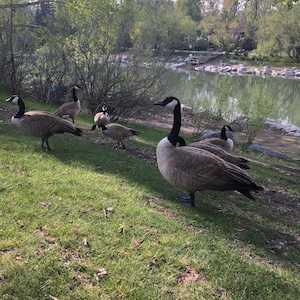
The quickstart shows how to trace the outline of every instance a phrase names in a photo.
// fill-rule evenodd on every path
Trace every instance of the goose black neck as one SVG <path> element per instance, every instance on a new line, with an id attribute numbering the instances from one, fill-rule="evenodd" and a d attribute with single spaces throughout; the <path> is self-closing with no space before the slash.
<path id="1" fill-rule="evenodd" d="M 73 98 L 74 102 L 77 102 L 78 100 L 78 98 L 76 94 L 76 89 L 74 86 L 73 91 Z"/>
<path id="2" fill-rule="evenodd" d="M 107 130 L 107 128 L 104 124 L 100 124 L 99 127 L 101 127 L 102 130 Z"/>
<path id="3" fill-rule="evenodd" d="M 226 125 L 224 126 L 223 127 L 221 131 L 221 139 L 225 140 L 226 141 L 227 140 L 226 131 Z"/>
<path id="4" fill-rule="evenodd" d="M 13 117 L 16 118 L 20 118 L 24 115 L 25 111 L 25 106 L 24 101 L 20 98 L 19 97 L 18 102 L 19 110 L 15 116 Z"/>
<path id="5" fill-rule="evenodd" d="M 168 134 L 168 139 L 173 146 L 176 146 L 176 144 L 178 141 L 178 136 L 180 131 L 181 125 L 181 116 L 180 103 L 178 99 L 177 98 L 177 102 L 178 102 L 174 109 L 173 114 L 173 126 L 171 131 L 169 135 Z"/>

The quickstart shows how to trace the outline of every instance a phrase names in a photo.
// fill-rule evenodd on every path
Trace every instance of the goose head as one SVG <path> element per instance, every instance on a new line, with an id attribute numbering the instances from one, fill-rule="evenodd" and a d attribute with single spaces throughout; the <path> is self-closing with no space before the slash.
<path id="1" fill-rule="evenodd" d="M 10 102 L 18 105 L 19 106 L 19 110 L 15 116 L 12 117 L 15 118 L 20 118 L 24 115 L 25 111 L 25 105 L 23 100 L 17 95 L 12 95 L 11 97 L 6 100 L 6 102 Z"/>
<path id="2" fill-rule="evenodd" d="M 76 94 L 76 91 L 81 89 L 82 88 L 78 85 L 75 85 L 73 88 L 73 98 L 74 102 L 78 101 L 78 98 Z"/>
<path id="3" fill-rule="evenodd" d="M 17 104 L 19 104 L 20 97 L 17 95 L 12 95 L 11 97 L 6 100 L 6 102 L 11 102 Z"/>
<path id="4" fill-rule="evenodd" d="M 171 96 L 169 96 L 162 101 L 158 101 L 153 104 L 156 105 L 165 106 L 173 110 L 173 114 L 174 118 L 173 122 L 173 126 L 171 131 L 167 138 L 172 145 L 175 146 L 178 141 L 178 138 L 181 126 L 181 115 L 180 102 L 178 98 Z"/>
<path id="5" fill-rule="evenodd" d="M 226 134 L 226 128 L 230 131 L 234 132 L 235 131 L 231 128 L 232 127 L 228 125 L 224 125 L 222 128 L 221 133 L 221 137 L 223 140 L 227 140 L 228 138 Z"/>

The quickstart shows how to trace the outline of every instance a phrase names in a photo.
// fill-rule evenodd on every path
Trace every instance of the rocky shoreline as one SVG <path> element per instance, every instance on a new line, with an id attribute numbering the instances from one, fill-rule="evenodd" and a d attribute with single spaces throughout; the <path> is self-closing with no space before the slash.
<path id="1" fill-rule="evenodd" d="M 260 66 L 258 61 L 258 67 L 250 66 L 245 63 L 239 63 L 235 60 L 231 60 L 231 61 L 227 63 L 222 61 L 221 56 L 212 58 L 203 63 L 193 63 L 192 56 L 184 59 L 180 56 L 176 56 L 178 57 L 173 58 L 171 62 L 166 63 L 165 66 L 172 69 L 182 68 L 191 70 L 200 71 L 215 72 L 223 74 L 242 75 L 247 75 L 268 76 L 281 77 L 291 79 L 300 79 L 300 67 L 275 67 L 271 68 L 270 66 Z"/>

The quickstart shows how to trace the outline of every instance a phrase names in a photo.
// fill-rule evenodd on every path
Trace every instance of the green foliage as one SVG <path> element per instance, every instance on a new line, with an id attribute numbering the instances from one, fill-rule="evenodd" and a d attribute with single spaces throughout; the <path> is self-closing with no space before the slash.
<path id="1" fill-rule="evenodd" d="M 238 108 L 242 110 L 242 114 L 245 118 L 245 122 L 247 135 L 247 140 L 248 144 L 251 144 L 255 137 L 261 132 L 265 129 L 265 119 L 269 116 L 274 104 L 274 99 L 275 97 L 266 93 L 259 83 L 259 81 L 255 81 L 253 78 L 249 78 L 249 82 L 245 88 L 246 92 L 243 99 L 238 102 Z M 280 91 L 273 90 L 274 95 Z"/>
<path id="2" fill-rule="evenodd" d="M 257 30 L 258 42 L 257 49 L 259 53 L 270 56 L 271 55 L 277 55 L 282 56 L 285 54 L 299 59 L 300 55 L 300 34 L 299 36 L 300 28 L 300 22 L 299 17 L 300 9 L 300 5 L 295 5 L 291 10 L 283 5 L 278 5 L 278 9 L 274 10 L 270 10 L 260 17 L 260 25 L 258 31 Z"/>

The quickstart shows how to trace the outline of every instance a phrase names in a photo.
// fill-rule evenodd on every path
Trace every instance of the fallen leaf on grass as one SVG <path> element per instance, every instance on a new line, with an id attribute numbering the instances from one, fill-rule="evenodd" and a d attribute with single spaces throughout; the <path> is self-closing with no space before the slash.
<path id="1" fill-rule="evenodd" d="M 99 277 L 103 277 L 103 276 L 108 274 L 107 270 L 104 268 L 99 268 L 96 274 L 94 274 L 96 280 L 99 281 Z"/>
<path id="2" fill-rule="evenodd" d="M 58 298 L 53 296 L 49 294 L 47 294 L 44 296 L 52 300 L 60 300 Z"/>
<path id="3" fill-rule="evenodd" d="M 86 238 L 87 237 L 83 238 L 83 244 L 88 247 L 90 246 L 88 239 Z"/>

